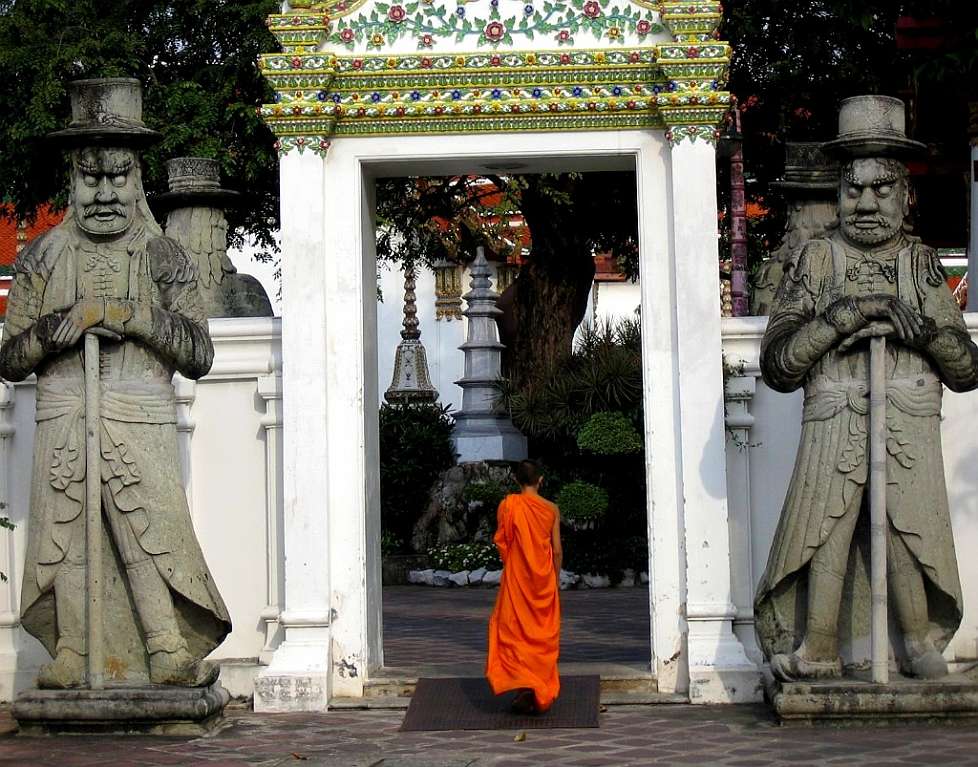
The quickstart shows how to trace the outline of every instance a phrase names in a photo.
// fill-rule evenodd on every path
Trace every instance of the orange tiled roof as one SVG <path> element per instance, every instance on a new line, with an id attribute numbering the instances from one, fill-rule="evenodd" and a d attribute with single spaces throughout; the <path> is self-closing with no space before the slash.
<path id="1" fill-rule="evenodd" d="M 6 273 L 14 261 L 18 252 L 31 240 L 60 223 L 63 217 L 63 212 L 53 212 L 46 206 L 39 210 L 35 220 L 31 223 L 19 226 L 9 206 L 0 206 L 0 273 Z"/>
<path id="2" fill-rule="evenodd" d="M 57 225 L 63 218 L 63 212 L 54 212 L 46 206 L 39 210 L 35 220 L 29 224 L 19 225 L 13 215 L 12 209 L 8 206 L 0 206 L 0 319 L 5 318 L 8 291 L 11 280 L 11 267 L 17 255 L 27 243 Z"/>

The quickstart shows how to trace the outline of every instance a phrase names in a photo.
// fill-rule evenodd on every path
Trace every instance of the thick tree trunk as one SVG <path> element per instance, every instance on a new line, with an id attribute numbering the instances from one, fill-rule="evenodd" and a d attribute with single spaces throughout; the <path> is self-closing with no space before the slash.
<path id="1" fill-rule="evenodd" d="M 516 331 L 511 337 L 504 339 L 507 344 L 507 374 L 517 386 L 530 379 L 536 370 L 547 369 L 571 353 L 574 334 L 585 314 L 595 269 L 589 242 L 581 230 L 587 223 L 570 220 L 568 206 L 555 204 L 550 196 L 536 193 L 536 187 L 532 183 L 522 196 L 521 210 L 532 237 L 532 250 L 514 285 L 513 323 L 502 322 L 503 330 Z"/>

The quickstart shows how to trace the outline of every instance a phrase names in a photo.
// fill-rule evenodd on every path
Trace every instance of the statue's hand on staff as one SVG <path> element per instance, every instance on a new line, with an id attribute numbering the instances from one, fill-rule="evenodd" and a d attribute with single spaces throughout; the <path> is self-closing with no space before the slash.
<path id="1" fill-rule="evenodd" d="M 838 348 L 840 353 L 846 353 L 860 341 L 867 338 L 884 337 L 890 339 L 899 338 L 895 326 L 890 321 L 874 321 L 865 326 L 842 341 Z"/>
<path id="2" fill-rule="evenodd" d="M 101 324 L 104 318 L 105 302 L 100 299 L 84 299 L 77 302 L 62 315 L 62 320 L 51 338 L 51 345 L 57 350 L 65 349 L 76 344 L 82 336 L 88 329 Z"/>
<path id="3" fill-rule="evenodd" d="M 134 302 L 132 301 L 117 299 L 106 299 L 104 317 L 102 323 L 102 327 L 121 337 L 125 336 L 125 324 L 133 317 L 134 311 Z"/>
<path id="4" fill-rule="evenodd" d="M 905 302 L 895 296 L 887 294 L 874 294 L 856 297 L 855 302 L 856 309 L 868 322 L 880 321 L 890 323 L 895 333 L 892 337 L 910 346 L 919 347 L 925 345 L 929 334 L 928 324 L 920 314 Z"/>

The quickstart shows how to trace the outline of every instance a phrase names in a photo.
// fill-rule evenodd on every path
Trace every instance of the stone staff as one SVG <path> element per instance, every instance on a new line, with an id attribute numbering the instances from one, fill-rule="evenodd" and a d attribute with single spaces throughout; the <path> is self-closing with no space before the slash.
<path id="1" fill-rule="evenodd" d="M 888 684 L 887 567 L 887 521 L 886 498 L 887 475 L 886 432 L 886 336 L 872 337 L 870 344 L 870 512 L 871 591 L 872 614 L 871 631 L 871 662 L 873 683 Z"/>
<path id="2" fill-rule="evenodd" d="M 99 690 L 104 688 L 103 599 L 104 578 L 102 565 L 101 482 L 101 444 L 100 421 L 101 416 L 100 349 L 99 335 L 115 341 L 121 341 L 121 336 L 102 328 L 90 328 L 85 334 L 84 360 L 85 370 L 85 426 L 86 448 L 86 553 L 88 604 L 87 615 L 88 679 L 90 689 Z"/>
<path id="3" fill-rule="evenodd" d="M 98 335 L 90 330 L 85 335 L 84 359 L 85 371 L 86 501 L 86 551 L 88 606 L 86 617 L 87 621 L 88 677 L 89 689 L 99 690 L 104 688 L 103 633 L 103 605 L 102 601 L 103 579 L 102 567 L 101 486 L 101 453 L 100 416 L 101 412 L 100 371 L 100 345 Z"/>
<path id="4" fill-rule="evenodd" d="M 887 435 L 886 412 L 887 403 L 886 336 L 895 333 L 895 327 L 890 322 L 873 322 L 844 341 L 839 348 L 841 353 L 847 352 L 860 340 L 868 337 L 870 341 L 869 370 L 869 436 L 870 585 L 871 607 L 871 670 L 874 683 L 887 684 L 889 667 L 888 605 L 887 600 L 887 518 L 886 499 L 887 477 Z"/>

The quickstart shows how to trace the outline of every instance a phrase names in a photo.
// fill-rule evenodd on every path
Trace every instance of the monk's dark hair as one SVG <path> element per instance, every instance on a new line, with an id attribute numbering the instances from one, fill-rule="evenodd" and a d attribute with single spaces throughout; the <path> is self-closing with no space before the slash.
<path id="1" fill-rule="evenodd" d="M 527 459 L 519 462 L 515 468 L 515 474 L 517 482 L 523 487 L 534 486 L 539 482 L 541 475 L 541 469 L 539 463 L 533 460 Z"/>

